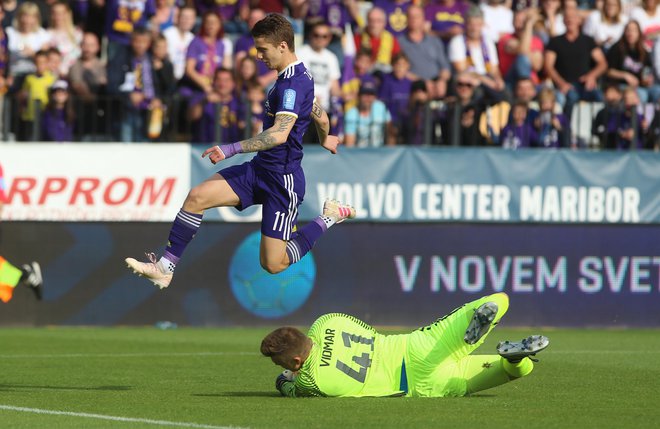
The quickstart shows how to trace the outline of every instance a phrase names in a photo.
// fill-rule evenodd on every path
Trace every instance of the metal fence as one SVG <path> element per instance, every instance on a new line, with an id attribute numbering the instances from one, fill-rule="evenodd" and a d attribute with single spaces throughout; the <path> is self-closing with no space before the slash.
<path id="1" fill-rule="evenodd" d="M 465 115 L 468 109 L 473 109 L 475 104 L 464 106 L 450 99 L 445 101 L 430 101 L 417 110 L 417 116 L 411 119 L 409 115 L 389 127 L 383 126 L 383 137 L 389 132 L 397 133 L 394 140 L 401 145 L 486 146 L 496 146 L 501 144 L 500 133 L 511 117 L 511 105 L 505 102 L 490 106 L 478 106 L 475 115 L 466 123 Z M 99 142 L 120 141 L 120 125 L 131 112 L 126 106 L 126 97 L 98 96 L 91 100 L 85 100 L 71 96 L 70 100 L 73 120 L 73 141 L 86 142 Z M 617 135 L 604 129 L 602 124 L 594 127 L 594 120 L 600 111 L 604 112 L 606 122 L 608 113 L 603 103 L 580 102 L 575 106 L 570 123 L 566 146 L 596 149 L 607 149 L 616 147 Z M 35 102 L 35 116 L 33 121 L 27 122 L 21 120 L 19 101 L 13 97 L 3 97 L 2 141 L 44 141 L 44 134 L 41 119 L 44 109 L 40 102 Z M 192 128 L 197 125 L 189 120 L 186 100 L 176 95 L 163 103 L 166 110 L 163 118 L 162 133 L 150 141 L 173 142 L 192 142 Z M 660 138 L 660 115 L 655 115 L 659 107 L 651 104 L 634 107 L 639 115 L 631 114 L 634 139 L 641 135 L 644 147 L 658 149 Z M 250 137 L 253 133 L 250 109 L 246 108 L 244 137 Z M 219 142 L 222 130 L 220 120 L 215 120 L 215 141 Z M 219 119 L 219 110 L 216 104 L 215 115 Z M 314 135 L 305 142 L 316 141 Z M 466 129 L 474 129 L 472 134 L 466 133 Z M 333 131 L 342 133 L 341 127 Z"/>

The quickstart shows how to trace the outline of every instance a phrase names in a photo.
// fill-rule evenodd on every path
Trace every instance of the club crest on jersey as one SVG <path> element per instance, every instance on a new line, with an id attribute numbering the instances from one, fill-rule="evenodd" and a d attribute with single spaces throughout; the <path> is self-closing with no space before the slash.
<path id="1" fill-rule="evenodd" d="M 287 89 L 284 91 L 283 98 L 283 107 L 284 109 L 293 110 L 295 105 L 296 95 L 296 91 L 292 89 Z"/>

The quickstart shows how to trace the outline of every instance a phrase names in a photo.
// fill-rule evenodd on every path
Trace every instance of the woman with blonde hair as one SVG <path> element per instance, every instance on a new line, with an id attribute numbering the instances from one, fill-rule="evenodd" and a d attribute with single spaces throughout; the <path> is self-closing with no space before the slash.
<path id="1" fill-rule="evenodd" d="M 14 20 L 13 25 L 6 29 L 10 63 L 10 72 L 12 76 L 21 78 L 27 74 L 35 70 L 33 59 L 35 53 L 49 45 L 51 38 L 50 34 L 41 26 L 41 15 L 37 5 L 28 1 L 21 4 L 16 13 Z M 16 85 L 20 79 L 14 81 L 15 86 Z"/>
<path id="2" fill-rule="evenodd" d="M 606 51 L 615 43 L 619 40 L 623 33 L 625 25 L 628 21 L 628 17 L 623 14 L 621 0 L 604 0 L 602 11 L 598 10 L 593 11 L 588 17 L 583 26 L 583 30 L 584 34 L 593 37 L 597 44 Z"/>
<path id="3" fill-rule="evenodd" d="M 59 72 L 61 76 L 67 76 L 70 68 L 81 55 L 82 31 L 73 25 L 73 15 L 69 6 L 65 2 L 58 1 L 52 5 L 51 9 L 50 24 L 48 31 L 51 37 L 51 46 L 57 48 L 62 56 L 62 60 Z"/>

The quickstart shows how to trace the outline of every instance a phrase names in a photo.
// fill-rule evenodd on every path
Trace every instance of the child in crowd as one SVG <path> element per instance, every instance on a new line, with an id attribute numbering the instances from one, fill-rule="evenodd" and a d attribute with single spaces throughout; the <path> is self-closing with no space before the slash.
<path id="1" fill-rule="evenodd" d="M 509 122 L 503 129 L 500 134 L 502 147 L 508 149 L 528 148 L 536 145 L 536 132 L 531 123 L 527 120 L 529 107 L 527 102 L 519 100 L 514 103 L 511 116 Z"/>
<path id="2" fill-rule="evenodd" d="M 48 62 L 48 69 L 50 73 L 54 76 L 55 80 L 62 78 L 66 78 L 66 76 L 62 76 L 61 72 L 62 66 L 62 62 L 63 60 L 62 55 L 56 47 L 52 47 L 47 50 Z"/>
<path id="3" fill-rule="evenodd" d="M 623 107 L 616 116 L 609 120 L 615 122 L 611 127 L 616 130 L 618 138 L 617 140 L 616 149 L 624 150 L 637 149 L 643 149 L 643 138 L 647 125 L 643 115 L 639 113 L 637 108 L 640 103 L 638 94 L 635 88 L 628 87 L 623 92 Z"/>
<path id="4" fill-rule="evenodd" d="M 598 138 L 600 148 L 605 149 L 612 149 L 616 148 L 617 140 L 618 139 L 616 125 L 616 121 L 611 118 L 618 118 L 620 114 L 622 106 L 622 92 L 618 83 L 610 83 L 605 89 L 604 93 L 605 105 L 597 114 L 592 124 L 592 135 Z"/>
<path id="5" fill-rule="evenodd" d="M 342 96 L 344 103 L 344 112 L 348 112 L 351 108 L 356 107 L 357 103 L 359 89 L 362 83 L 369 82 L 376 84 L 375 79 L 372 73 L 373 66 L 373 62 L 371 58 L 371 52 L 368 50 L 360 50 L 356 55 L 353 64 L 353 76 L 343 76 L 342 92 Z"/>
<path id="6" fill-rule="evenodd" d="M 543 88 L 540 92 L 538 97 L 539 103 L 539 113 L 537 117 L 534 121 L 534 127 L 537 133 L 538 147 L 551 148 L 568 147 L 568 137 L 570 133 L 568 121 L 563 113 L 555 113 L 554 107 L 555 105 L 555 94 L 553 88 Z"/>
<path id="7" fill-rule="evenodd" d="M 410 70 L 410 63 L 407 57 L 403 53 L 395 54 L 392 60 L 392 72 L 384 75 L 382 83 L 379 90 L 379 99 L 387 105 L 392 117 L 393 124 L 398 124 L 401 116 L 407 109 L 411 91 L 412 82 L 407 76 Z"/>
<path id="8" fill-rule="evenodd" d="M 265 116 L 265 112 L 263 103 L 265 98 L 265 93 L 263 87 L 257 83 L 248 87 L 247 90 L 246 97 L 250 107 L 251 113 L 251 135 L 254 136 L 263 131 L 263 124 Z"/>
<path id="9" fill-rule="evenodd" d="M 58 80 L 50 87 L 50 98 L 42 117 L 42 138 L 44 141 L 63 142 L 73 142 L 73 123 L 74 125 L 73 111 L 69 102 L 68 82 L 62 80 Z"/>
<path id="10" fill-rule="evenodd" d="M 23 108 L 21 117 L 22 121 L 20 133 L 20 139 L 26 140 L 32 137 L 33 123 L 37 114 L 37 103 L 39 103 L 39 112 L 40 114 L 48 103 L 48 91 L 51 85 L 55 82 L 55 78 L 49 70 L 48 53 L 44 50 L 40 50 L 34 55 L 35 72 L 29 74 L 25 77 L 19 97 L 22 102 Z"/>

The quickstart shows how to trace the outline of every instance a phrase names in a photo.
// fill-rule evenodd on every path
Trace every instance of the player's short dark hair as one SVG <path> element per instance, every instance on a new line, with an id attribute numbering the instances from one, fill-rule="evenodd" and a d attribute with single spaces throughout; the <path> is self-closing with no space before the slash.
<path id="1" fill-rule="evenodd" d="M 251 34 L 253 38 L 264 38 L 267 42 L 276 46 L 282 42 L 286 42 L 290 51 L 295 52 L 294 39 L 294 33 L 293 28 L 289 21 L 283 16 L 279 14 L 272 13 L 256 23 L 252 29 Z"/>
<path id="2" fill-rule="evenodd" d="M 296 328 L 292 327 L 281 327 L 268 334 L 262 341 L 260 350 L 263 355 L 271 358 L 275 356 L 289 357 L 294 356 L 303 352 L 308 337 L 302 332 Z"/>

